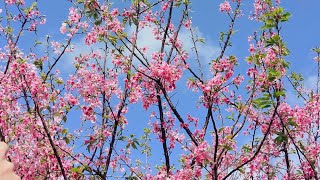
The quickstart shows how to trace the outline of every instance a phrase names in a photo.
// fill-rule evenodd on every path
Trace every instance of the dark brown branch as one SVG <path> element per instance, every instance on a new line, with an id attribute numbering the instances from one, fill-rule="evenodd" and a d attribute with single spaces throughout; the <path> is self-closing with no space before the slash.
<path id="1" fill-rule="evenodd" d="M 242 2 L 238 1 L 237 7 L 236 7 L 234 15 L 231 19 L 231 26 L 230 24 L 229 30 L 228 32 L 226 42 L 225 40 L 224 45 L 220 54 L 218 58 L 218 60 L 222 59 L 229 44 L 230 39 L 233 32 L 233 29 L 235 22 L 236 17 L 238 16 L 241 3 Z"/>
<path id="2" fill-rule="evenodd" d="M 215 122 L 212 115 L 212 109 L 210 109 L 210 116 L 213 124 L 215 136 L 215 140 L 214 155 L 214 162 L 213 173 L 214 179 L 218 179 L 218 169 L 217 156 L 219 143 L 219 139 L 218 130 Z"/>
<path id="3" fill-rule="evenodd" d="M 168 18 L 166 26 L 162 40 L 162 43 L 160 52 L 163 53 L 164 51 L 165 42 L 167 37 L 168 32 L 171 21 L 172 15 L 173 5 L 174 1 L 172 0 L 171 1 L 169 12 Z"/>
<path id="4" fill-rule="evenodd" d="M 125 88 L 125 90 L 123 93 L 122 100 L 121 98 L 120 106 L 118 111 L 117 116 L 114 120 L 115 120 L 115 123 L 113 127 L 112 136 L 111 141 L 109 146 L 109 150 L 106 163 L 106 170 L 104 175 L 104 179 L 106 179 L 110 163 L 115 141 L 117 129 L 120 121 L 121 114 L 123 109 L 126 105 L 126 101 L 128 97 L 129 89 L 127 88 Z M 129 71 L 130 71 L 132 67 L 132 63 L 136 46 L 136 40 L 133 41 L 131 53 L 129 58 L 129 62 L 128 67 L 129 65 Z M 137 17 L 139 20 L 139 16 L 140 6 L 138 2 L 137 11 L 138 17 Z M 137 37 L 138 34 L 139 26 L 137 24 L 135 31 Z M 128 81 L 129 84 L 130 82 L 130 76 L 128 72 L 126 77 Z M 126 87 L 128 86 L 124 86 Z"/>
<path id="5" fill-rule="evenodd" d="M 66 44 L 62 51 L 59 55 L 55 60 L 53 64 L 50 67 L 48 71 L 45 76 L 44 81 L 44 83 L 47 79 L 50 73 L 55 66 L 61 58 L 63 54 L 64 54 L 71 42 L 71 37 L 67 42 L 67 46 Z"/>
<path id="6" fill-rule="evenodd" d="M 188 127 L 184 126 L 185 122 L 178 111 L 177 110 L 173 104 L 165 89 L 162 85 L 160 81 L 157 82 L 163 94 L 171 109 L 179 121 L 179 122 L 183 124 L 183 129 L 185 129 L 185 130 L 190 138 L 191 138 L 192 142 L 197 146 L 199 145 L 198 141 L 197 141 Z"/>
<path id="7" fill-rule="evenodd" d="M 165 157 L 166 167 L 167 174 L 169 174 L 170 170 L 170 161 L 168 152 L 167 143 L 166 132 L 164 126 L 165 123 L 164 118 L 162 103 L 160 95 L 157 95 L 158 105 L 159 112 L 160 116 L 161 135 L 163 149 Z"/>
<path id="8" fill-rule="evenodd" d="M 47 137 L 48 137 L 50 145 L 51 145 L 52 149 L 57 160 L 62 174 L 65 180 L 67 180 L 67 176 L 64 169 L 62 161 L 57 150 L 50 133 L 45 121 L 40 112 L 39 108 L 36 104 L 35 102 L 35 107 L 36 111 L 39 116 L 44 129 Z"/>

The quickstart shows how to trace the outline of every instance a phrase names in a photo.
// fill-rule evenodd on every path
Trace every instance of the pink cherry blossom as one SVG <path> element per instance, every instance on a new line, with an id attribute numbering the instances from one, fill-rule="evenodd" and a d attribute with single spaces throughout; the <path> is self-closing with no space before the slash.
<path id="1" fill-rule="evenodd" d="M 230 4 L 229 1 L 224 1 L 224 2 L 220 4 L 219 9 L 221 12 L 225 12 L 228 13 L 232 12 L 232 9 Z"/>

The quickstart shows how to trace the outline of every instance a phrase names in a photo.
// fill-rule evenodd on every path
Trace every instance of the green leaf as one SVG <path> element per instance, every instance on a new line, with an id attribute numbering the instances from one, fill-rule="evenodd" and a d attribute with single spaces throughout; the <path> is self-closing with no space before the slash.
<path id="1" fill-rule="evenodd" d="M 135 143 L 132 143 L 131 146 L 135 149 L 137 149 L 137 147 Z"/>
<path id="2" fill-rule="evenodd" d="M 36 6 L 37 4 L 37 2 L 33 2 L 31 6 L 32 8 Z"/>
<path id="3" fill-rule="evenodd" d="M 63 129 L 62 132 L 62 134 L 67 134 L 68 133 L 68 129 Z"/>
<path id="4" fill-rule="evenodd" d="M 250 63 L 254 62 L 253 61 L 253 57 L 251 56 L 250 56 L 246 58 L 246 61 Z"/>
<path id="5" fill-rule="evenodd" d="M 46 74 L 42 72 L 40 75 L 41 79 L 44 80 L 45 80 L 46 76 Z"/>
<path id="6" fill-rule="evenodd" d="M 270 6 L 272 6 L 272 0 L 265 0 L 264 2 L 268 4 Z"/>
<path id="7" fill-rule="evenodd" d="M 256 99 L 252 101 L 254 103 L 252 104 L 253 106 L 254 107 L 258 109 L 263 109 L 271 107 L 271 106 L 273 102 L 268 94 L 264 94 L 263 97 L 259 98 Z"/>
<path id="8" fill-rule="evenodd" d="M 191 77 L 192 78 L 188 78 L 189 81 L 194 82 L 196 81 L 195 78 Z"/>
<path id="9" fill-rule="evenodd" d="M 127 17 L 123 18 L 123 20 L 122 24 L 125 28 L 125 26 L 128 21 L 128 17 Z"/>
<path id="10" fill-rule="evenodd" d="M 108 37 L 108 41 L 109 40 L 111 44 L 115 45 L 117 42 L 118 38 L 114 36 L 109 35 Z"/>
<path id="11" fill-rule="evenodd" d="M 129 69 L 127 72 L 127 78 L 128 80 L 132 77 L 132 73 Z"/>
<path id="12" fill-rule="evenodd" d="M 189 0 L 183 0 L 183 4 L 187 5 L 191 3 L 190 2 Z"/>
<path id="13" fill-rule="evenodd" d="M 126 139 L 126 136 L 122 136 L 117 140 L 121 140 L 122 141 Z"/>
<path id="14" fill-rule="evenodd" d="M 139 22 L 140 21 L 136 18 L 132 18 L 132 23 L 133 21 L 134 25 L 138 26 Z"/>
<path id="15" fill-rule="evenodd" d="M 298 176 L 300 175 L 304 175 L 303 174 L 301 170 L 297 170 L 296 173 Z"/>
<path id="16" fill-rule="evenodd" d="M 102 21 L 102 19 L 98 19 L 100 20 L 97 20 L 93 23 L 97 26 L 101 25 Z"/>
<path id="17" fill-rule="evenodd" d="M 275 35 L 265 40 L 265 41 L 266 46 L 264 47 L 274 46 L 275 45 L 279 46 L 282 41 L 279 35 Z"/>
<path id="18" fill-rule="evenodd" d="M 175 7 L 179 7 L 182 3 L 183 2 L 179 1 L 174 4 Z"/>
<path id="19" fill-rule="evenodd" d="M 293 118 L 288 118 L 287 123 L 288 125 L 295 126 L 295 127 L 298 126 L 296 122 L 295 122 Z"/>
<path id="20" fill-rule="evenodd" d="M 69 171 L 74 172 L 78 172 L 79 171 L 79 167 L 74 167 L 76 168 L 73 168 Z"/>
<path id="21" fill-rule="evenodd" d="M 245 172 L 243 168 L 240 168 L 238 169 L 240 173 L 245 174 Z"/>
<path id="22" fill-rule="evenodd" d="M 298 81 L 303 81 L 304 79 L 302 76 L 302 74 L 297 74 L 294 72 L 292 72 L 290 76 L 293 80 Z"/>
<path id="23" fill-rule="evenodd" d="M 55 80 L 56 84 L 61 85 L 59 84 L 63 84 L 63 80 L 59 79 L 57 79 Z"/>
<path id="24" fill-rule="evenodd" d="M 43 43 L 37 40 L 35 40 L 35 46 L 40 45 L 38 44 L 42 44 Z"/>
<path id="25" fill-rule="evenodd" d="M 288 12 L 287 12 L 283 14 L 280 19 L 281 22 L 285 22 L 288 21 L 291 16 L 292 15 Z"/>
<path id="26" fill-rule="evenodd" d="M 42 70 L 43 68 L 43 64 L 41 60 L 36 60 L 36 62 L 35 60 L 33 64 L 39 69 Z"/>
<path id="27" fill-rule="evenodd" d="M 85 166 L 80 166 L 72 168 L 70 171 L 72 172 L 79 173 L 79 174 L 83 173 L 84 170 L 88 168 L 84 165 Z"/>
<path id="28" fill-rule="evenodd" d="M 277 91 L 274 93 L 274 97 L 277 98 L 285 95 L 285 91 Z"/>
<path id="29" fill-rule="evenodd" d="M 130 176 L 125 178 L 127 180 L 138 180 L 138 178 L 134 176 Z"/>
<path id="30" fill-rule="evenodd" d="M 23 64 L 27 62 L 27 60 L 20 58 L 19 57 L 17 61 L 19 64 Z"/>
<path id="31" fill-rule="evenodd" d="M 95 13 L 93 15 L 94 20 L 97 20 L 98 19 L 98 15 L 99 14 Z"/>
<path id="32" fill-rule="evenodd" d="M 143 130 L 145 134 L 148 134 L 152 131 L 148 128 L 144 128 L 144 130 Z"/>
<path id="33" fill-rule="evenodd" d="M 226 117 L 226 118 L 231 120 L 234 121 L 234 113 L 233 111 L 231 115 Z"/>
<path id="34" fill-rule="evenodd" d="M 248 153 L 251 152 L 251 147 L 248 145 L 244 145 L 242 148 L 244 152 Z"/>
<path id="35" fill-rule="evenodd" d="M 204 38 L 200 38 L 196 41 L 198 41 L 205 44 L 206 43 Z"/>
<path id="36" fill-rule="evenodd" d="M 314 48 L 311 50 L 317 53 L 320 54 L 320 48 L 318 47 Z"/>
<path id="37" fill-rule="evenodd" d="M 298 142 L 298 143 L 301 149 L 304 151 L 306 150 L 304 145 L 303 144 L 301 140 L 299 141 Z"/>
<path id="38" fill-rule="evenodd" d="M 225 145 L 222 146 L 225 148 L 225 149 L 231 151 L 229 150 L 233 150 L 234 149 L 230 146 L 225 144 Z"/>
<path id="39" fill-rule="evenodd" d="M 280 145 L 281 143 L 289 141 L 288 140 L 288 139 L 287 135 L 282 132 L 278 132 L 277 134 L 279 135 L 274 139 L 276 140 L 274 140 L 276 144 Z"/>
<path id="40" fill-rule="evenodd" d="M 281 60 L 281 63 L 284 68 L 289 68 L 290 63 L 285 61 L 286 60 Z M 289 54 L 289 53 L 288 52 L 288 54 Z"/>
<path id="41" fill-rule="evenodd" d="M 139 4 L 139 0 L 132 0 L 132 2 L 133 6 L 137 6 Z"/>
<path id="42" fill-rule="evenodd" d="M 13 32 L 13 28 L 9 27 L 8 25 L 5 30 L 6 33 L 9 34 Z"/>
<path id="43" fill-rule="evenodd" d="M 70 139 L 67 137 L 63 137 L 64 141 L 68 144 L 70 143 Z"/>
<path id="44" fill-rule="evenodd" d="M 276 23 L 275 20 L 268 18 L 263 22 L 265 22 L 264 27 L 263 25 L 262 29 L 270 29 L 276 27 Z"/>
<path id="45" fill-rule="evenodd" d="M 232 139 L 233 137 L 233 135 L 231 134 L 228 135 L 224 138 L 228 139 Z"/>
<path id="46" fill-rule="evenodd" d="M 65 122 L 67 121 L 67 117 L 65 116 L 64 115 L 62 120 Z"/>
<path id="47" fill-rule="evenodd" d="M 282 7 L 277 7 L 279 8 L 275 8 L 271 13 L 272 16 L 275 17 L 276 17 L 282 14 L 284 10 Z"/>
<path id="48" fill-rule="evenodd" d="M 272 68 L 267 68 L 268 74 L 268 80 L 271 81 L 276 80 L 274 79 L 279 79 L 281 76 L 281 72 Z"/>

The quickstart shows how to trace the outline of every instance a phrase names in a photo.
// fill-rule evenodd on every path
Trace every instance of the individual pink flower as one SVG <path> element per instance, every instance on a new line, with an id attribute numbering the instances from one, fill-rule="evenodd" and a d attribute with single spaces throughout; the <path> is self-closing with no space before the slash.
<path id="1" fill-rule="evenodd" d="M 320 61 L 320 57 L 318 56 L 316 57 L 314 57 L 315 62 L 316 61 Z"/>
<path id="2" fill-rule="evenodd" d="M 232 9 L 230 4 L 229 1 L 226 1 L 222 3 L 221 2 L 219 10 L 222 12 L 224 12 L 228 13 L 232 12 Z"/>
<path id="3" fill-rule="evenodd" d="M 66 29 L 67 24 L 66 23 L 62 23 L 62 24 L 60 28 L 60 32 L 63 34 L 67 32 L 67 27 Z"/>
<path id="4" fill-rule="evenodd" d="M 252 44 L 250 44 L 249 52 L 252 54 L 254 53 L 255 49 L 254 45 Z"/>
<path id="5" fill-rule="evenodd" d="M 40 24 L 42 24 L 42 25 L 46 23 L 46 18 L 42 18 L 44 19 L 41 19 Z"/>
<path id="6" fill-rule="evenodd" d="M 71 95 L 69 96 L 68 97 L 68 101 L 71 105 L 75 106 L 74 105 L 80 104 L 79 103 L 78 99 Z"/>
<path id="7" fill-rule="evenodd" d="M 119 13 L 118 8 L 116 8 L 112 10 L 110 14 L 110 15 L 114 17 L 118 15 Z"/>
<path id="8" fill-rule="evenodd" d="M 268 130 L 269 126 L 270 125 L 264 124 L 261 126 L 261 129 L 262 133 L 266 134 Z"/>
<path id="9" fill-rule="evenodd" d="M 241 83 L 242 81 L 243 83 L 244 77 L 242 76 L 238 76 L 234 78 L 233 81 L 234 84 L 239 86 Z"/>
<path id="10" fill-rule="evenodd" d="M 186 19 L 186 23 L 185 21 L 184 26 L 188 29 L 190 29 L 192 22 L 189 18 L 187 21 Z"/>

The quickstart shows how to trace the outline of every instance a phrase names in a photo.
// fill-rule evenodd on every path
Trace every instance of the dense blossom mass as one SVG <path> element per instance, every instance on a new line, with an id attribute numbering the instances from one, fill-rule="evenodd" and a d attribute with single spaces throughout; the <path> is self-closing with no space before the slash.
<path id="1" fill-rule="evenodd" d="M 58 36 L 45 35 L 41 32 L 51 14 L 43 14 L 44 5 L 37 1 L 7 0 L 0 3 L 0 140 L 10 144 L 8 158 L 15 166 L 15 172 L 23 179 L 168 179 L 319 179 L 320 173 L 320 113 L 319 75 L 316 90 L 305 89 L 302 76 L 289 70 L 288 56 L 290 52 L 281 33 L 291 15 L 281 5 L 279 0 L 255 0 L 245 5 L 251 8 L 247 13 L 241 0 L 222 0 L 218 6 L 211 9 L 220 12 L 229 23 L 226 32 L 221 32 L 219 53 L 212 60 L 198 54 L 207 43 L 199 35 L 192 19 L 193 4 L 202 2 L 189 0 L 134 0 L 130 1 L 68 0 L 70 7 L 60 27 L 52 28 Z M 262 26 L 249 34 L 248 42 L 243 42 L 248 48 L 246 61 L 228 51 L 236 31 L 235 26 L 240 18 L 246 18 Z M 300 106 L 290 103 L 286 95 L 287 91 L 294 91 L 305 103 Z M 320 48 L 314 48 L 316 62 L 319 68 Z M 192 47 L 188 47 L 186 42 L 191 42 Z M 84 46 L 91 51 L 83 51 Z M 80 46 L 75 45 L 80 40 Z"/>

